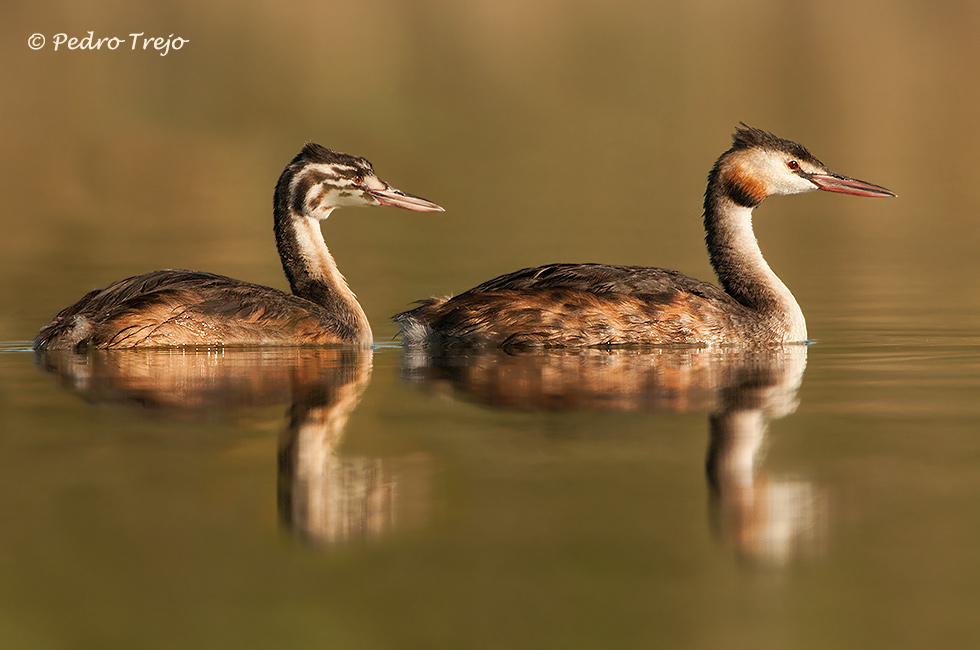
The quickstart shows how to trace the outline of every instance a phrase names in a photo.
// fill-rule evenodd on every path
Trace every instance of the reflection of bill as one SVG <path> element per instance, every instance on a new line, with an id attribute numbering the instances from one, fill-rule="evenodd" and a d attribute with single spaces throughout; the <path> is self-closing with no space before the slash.
<path id="1" fill-rule="evenodd" d="M 457 395 L 488 407 L 521 410 L 574 411 L 709 412 L 710 440 L 707 461 L 713 527 L 724 542 L 752 561 L 780 564 L 821 548 L 825 535 L 827 500 L 821 489 L 810 482 L 773 477 L 759 467 L 768 421 L 795 411 L 798 390 L 806 364 L 806 346 L 792 345 L 783 347 L 751 349 L 698 348 L 594 349 L 449 351 L 406 350 L 402 372 L 407 379 L 428 385 L 436 393 Z"/>
<path id="2" fill-rule="evenodd" d="M 346 426 L 371 378 L 372 351 L 353 348 L 255 348 L 251 349 L 194 350 L 190 349 L 97 351 L 81 354 L 65 351 L 46 351 L 35 354 L 39 367 L 58 376 L 65 387 L 77 392 L 87 401 L 131 405 L 142 411 L 177 418 L 205 417 L 217 411 L 235 411 L 243 408 L 291 404 L 289 422 L 280 444 L 278 489 L 280 518 L 298 539 L 320 545 L 376 538 L 401 528 L 425 524 L 429 511 L 431 464 L 429 457 L 421 452 L 389 459 L 344 456 L 338 452 Z"/>

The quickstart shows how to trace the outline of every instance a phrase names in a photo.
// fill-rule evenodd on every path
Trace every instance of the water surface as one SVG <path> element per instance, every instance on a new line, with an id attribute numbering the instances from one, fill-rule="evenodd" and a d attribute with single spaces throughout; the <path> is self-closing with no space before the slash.
<path id="1" fill-rule="evenodd" d="M 978 454 L 980 366 L 975 347 L 953 340 L 866 346 L 820 344 L 774 351 L 616 350 L 425 355 L 383 345 L 372 353 L 338 349 L 155 351 L 35 355 L 14 349 L 0 355 L 4 391 L 2 572 L 6 638 L 31 647 L 114 646 L 338 644 L 342 647 L 521 647 L 670 646 L 917 647 L 929 642 L 957 646 L 977 635 Z"/>

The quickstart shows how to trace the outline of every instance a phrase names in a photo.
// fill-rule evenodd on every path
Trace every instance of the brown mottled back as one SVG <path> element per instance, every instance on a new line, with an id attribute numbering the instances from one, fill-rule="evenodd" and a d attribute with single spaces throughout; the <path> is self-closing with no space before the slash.
<path id="1" fill-rule="evenodd" d="M 69 348 L 90 346 L 96 348 L 144 348 L 189 345 L 283 345 L 348 343 L 356 341 L 356 332 L 336 315 L 308 300 L 268 287 L 243 282 L 215 274 L 180 270 L 161 270 L 119 281 L 101 290 L 92 291 L 75 304 L 59 313 L 50 324 L 41 329 L 34 342 L 35 347 Z"/>
<path id="2" fill-rule="evenodd" d="M 751 314 L 729 296 L 713 285 L 698 281 L 675 271 L 644 267 L 627 267 L 593 264 L 554 264 L 519 271 L 493 279 L 449 300 L 437 298 L 426 301 L 418 308 L 395 316 L 407 339 L 435 336 L 442 343 L 473 343 L 496 346 L 586 346 L 648 344 L 698 344 L 705 341 L 736 342 L 747 328 L 757 326 Z"/>

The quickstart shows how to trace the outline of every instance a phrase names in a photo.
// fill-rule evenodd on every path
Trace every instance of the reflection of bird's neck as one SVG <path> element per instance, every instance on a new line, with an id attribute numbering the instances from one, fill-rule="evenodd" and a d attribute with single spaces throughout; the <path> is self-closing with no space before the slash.
<path id="1" fill-rule="evenodd" d="M 710 441 L 707 462 L 707 474 L 717 490 L 727 486 L 741 486 L 752 485 L 755 466 L 766 434 L 766 421 L 762 409 L 750 409 L 742 410 L 735 409 L 712 415 L 709 419 L 710 427 Z"/>
<path id="2" fill-rule="evenodd" d="M 278 249 L 285 274 L 289 282 L 293 294 L 324 307 L 340 325 L 349 341 L 369 344 L 372 340 L 372 332 L 366 315 L 338 268 L 324 241 L 318 220 L 297 212 L 297 206 L 301 206 L 305 197 L 293 197 L 292 192 L 298 184 L 291 181 L 288 168 L 280 180 L 276 192 L 274 225 Z"/>
<path id="3" fill-rule="evenodd" d="M 806 326 L 802 310 L 790 291 L 771 269 L 763 257 L 752 227 L 752 211 L 759 201 L 753 200 L 749 194 L 739 189 L 738 182 L 727 178 L 720 161 L 710 175 L 704 203 L 704 225 L 706 233 L 706 242 L 712 265 L 724 290 L 740 303 L 758 313 L 761 317 L 771 320 L 779 333 L 779 340 L 787 342 L 801 342 L 806 340 Z"/>

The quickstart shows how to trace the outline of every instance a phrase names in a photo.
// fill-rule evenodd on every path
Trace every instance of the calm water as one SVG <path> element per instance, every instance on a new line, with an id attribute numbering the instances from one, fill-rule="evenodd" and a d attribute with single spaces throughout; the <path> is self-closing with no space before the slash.
<path id="1" fill-rule="evenodd" d="M 955 648 L 980 646 L 980 203 L 973 162 L 980 147 L 980 12 L 973 1 L 825 3 L 621 0 L 611 3 L 416 0 L 302 3 L 175 0 L 164 4 L 10 0 L 1 8 L 0 200 L 0 648 L 601 648 Z M 427 295 L 452 293 L 520 267 L 560 261 L 658 265 L 711 280 L 699 215 L 705 177 L 740 120 L 802 143 L 835 171 L 889 187 L 899 199 L 875 200 L 824 194 L 770 199 L 757 210 L 756 230 L 768 260 L 801 302 L 815 345 L 764 354 L 720 354 L 694 350 L 605 351 L 460 357 L 407 355 L 392 343 L 390 316 Z M 436 216 L 386 209 L 340 210 L 322 226 L 327 242 L 372 322 L 378 346 L 370 357 L 337 350 L 242 350 L 34 357 L 25 344 L 54 313 L 97 286 L 157 268 L 192 268 L 285 288 L 271 233 L 271 194 L 280 172 L 307 139 L 370 159 L 383 179 L 447 208 Z M 134 34 L 189 39 L 179 52 L 52 50 L 55 34 L 87 35 L 98 38 Z M 47 38 L 42 50 L 27 47 L 33 33 Z"/>
<path id="2" fill-rule="evenodd" d="M 0 545 L 4 647 L 300 647 L 314 643 L 347 648 L 480 647 L 961 647 L 978 638 L 980 499 L 980 363 L 976 344 L 954 338 L 802 347 L 751 353 L 692 350 L 635 350 L 426 356 L 383 346 L 371 353 L 331 349 L 121 352 L 35 356 L 12 343 L 0 356 L 4 401 Z"/>

